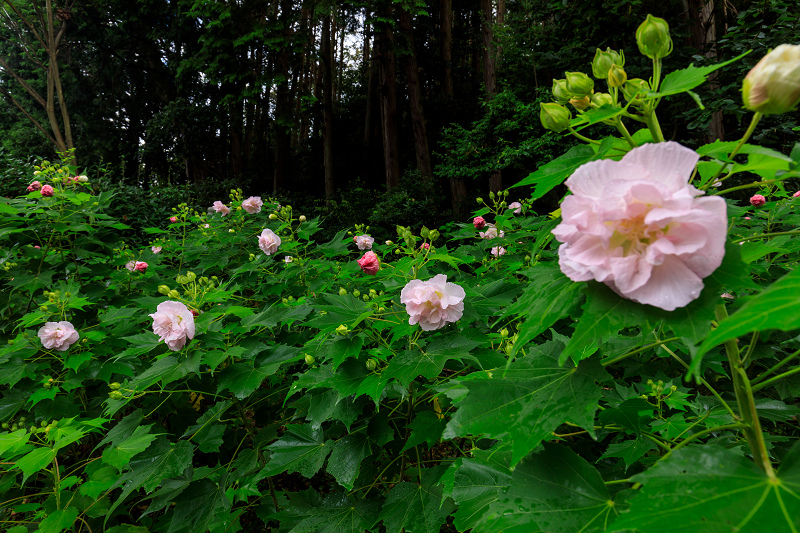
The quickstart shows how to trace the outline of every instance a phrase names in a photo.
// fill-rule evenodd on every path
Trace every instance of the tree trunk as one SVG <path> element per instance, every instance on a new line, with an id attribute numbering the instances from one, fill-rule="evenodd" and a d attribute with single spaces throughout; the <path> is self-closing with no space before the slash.
<path id="1" fill-rule="evenodd" d="M 385 23 L 381 33 L 379 57 L 379 77 L 381 108 L 381 117 L 384 157 L 385 174 L 387 189 L 391 189 L 399 185 L 400 181 L 399 156 L 399 141 L 396 90 L 396 71 L 394 51 L 394 38 L 391 25 Z M 390 5 L 385 8 L 384 15 L 386 19 L 391 18 L 393 9 Z"/>
<path id="2" fill-rule="evenodd" d="M 333 81 L 332 67 L 334 62 L 331 29 L 333 13 L 327 14 L 323 22 L 321 41 L 321 58 L 323 105 L 323 128 L 324 132 L 323 139 L 324 182 L 326 199 L 330 200 L 334 191 L 333 156 Z"/>
<path id="3" fill-rule="evenodd" d="M 440 0 L 440 30 L 441 52 L 444 65 L 442 76 L 442 91 L 444 96 L 449 97 L 453 97 L 454 93 L 452 70 L 452 29 L 453 21 L 452 0 Z"/>
<path id="4" fill-rule="evenodd" d="M 280 6 L 280 19 L 283 35 L 281 47 L 277 54 L 276 69 L 281 79 L 277 86 L 276 95 L 275 122 L 274 126 L 275 144 L 273 176 L 273 192 L 285 187 L 287 172 L 287 168 L 290 156 L 292 114 L 289 83 L 290 73 L 290 46 L 289 41 L 291 37 L 290 16 L 291 4 L 290 0 L 282 0 Z"/>
<path id="5" fill-rule="evenodd" d="M 493 99 L 496 94 L 496 63 L 497 57 L 493 41 L 493 11 L 492 0 L 481 0 L 482 18 L 481 30 L 483 43 L 483 62 L 484 82 L 486 97 L 487 101 Z M 489 187 L 492 192 L 499 192 L 502 188 L 502 174 L 500 169 L 493 169 L 490 174 Z"/>
<path id="6" fill-rule="evenodd" d="M 372 177 L 373 173 L 374 149 L 372 141 L 376 123 L 375 118 L 375 103 L 377 99 L 375 92 L 377 82 L 378 70 L 375 59 L 375 55 L 379 49 L 378 34 L 375 33 L 370 57 L 365 57 L 365 67 L 368 73 L 367 98 L 365 116 L 364 133 L 362 147 L 363 151 L 362 160 L 362 177 L 368 185 L 373 185 L 373 181 Z"/>
<path id="7" fill-rule="evenodd" d="M 408 41 L 409 53 L 406 60 L 406 73 L 408 86 L 410 110 L 414 133 L 417 168 L 425 181 L 432 181 L 433 177 L 422 97 L 417 60 L 414 46 L 412 16 L 404 9 L 398 7 L 400 27 L 403 31 Z"/>
<path id="8" fill-rule="evenodd" d="M 689 28 L 688 45 L 701 52 L 713 62 L 718 61 L 716 43 L 717 39 L 715 11 L 719 11 L 715 6 L 715 0 L 684 0 L 684 10 L 689 22 Z M 704 143 L 710 143 L 718 140 L 724 140 L 724 130 L 721 109 L 713 112 L 708 131 L 704 135 Z M 714 72 L 708 76 L 708 89 L 713 90 L 720 88 L 717 78 L 718 72 Z"/>

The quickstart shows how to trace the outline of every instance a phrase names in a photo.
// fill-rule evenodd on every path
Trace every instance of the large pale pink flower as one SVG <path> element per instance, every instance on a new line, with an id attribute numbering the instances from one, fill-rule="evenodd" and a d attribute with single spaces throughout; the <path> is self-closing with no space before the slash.
<path id="1" fill-rule="evenodd" d="M 375 239 L 368 235 L 361 235 L 359 236 L 354 236 L 353 239 L 357 246 L 361 250 L 370 250 L 372 247 Z"/>
<path id="2" fill-rule="evenodd" d="M 258 236 L 259 247 L 266 255 L 270 255 L 276 253 L 281 243 L 281 238 L 268 228 L 263 230 L 259 237 Z"/>
<path id="3" fill-rule="evenodd" d="M 508 205 L 508 209 L 512 209 L 514 214 L 521 214 L 522 210 L 522 204 L 519 202 L 513 202 Z"/>
<path id="4" fill-rule="evenodd" d="M 171 351 L 179 351 L 184 347 L 188 339 L 192 339 L 195 334 L 195 328 L 194 315 L 183 303 L 175 301 L 165 301 L 158 305 L 156 313 L 148 315 L 153 319 L 153 332 L 159 336 L 159 340 L 165 342 Z"/>
<path id="5" fill-rule="evenodd" d="M 378 271 L 380 267 L 379 259 L 375 253 L 371 251 L 367 251 L 357 262 L 364 273 L 371 275 L 375 275 Z"/>
<path id="6" fill-rule="evenodd" d="M 260 212 L 263 205 L 263 201 L 260 197 L 252 196 L 244 200 L 241 205 L 243 209 L 250 214 L 255 214 Z"/>
<path id="7" fill-rule="evenodd" d="M 497 227 L 493 224 L 486 224 L 486 231 L 479 233 L 480 238 L 489 240 L 499 237 L 504 237 L 504 233 L 502 230 L 498 232 Z"/>
<path id="8" fill-rule="evenodd" d="M 228 207 L 220 201 L 215 201 L 212 206 L 215 212 L 221 213 L 223 217 L 224 216 L 230 213 L 230 208 Z"/>
<path id="9" fill-rule="evenodd" d="M 604 283 L 624 297 L 669 311 L 685 306 L 699 296 L 703 286 L 703 280 L 719 266 L 724 255 L 727 224 L 726 205 L 721 197 L 706 197 L 688 182 L 699 158 L 695 152 L 674 142 L 645 145 L 632 150 L 619 161 L 605 160 L 590 162 L 578 168 L 566 182 L 572 194 L 561 203 L 562 223 L 552 231 L 561 244 L 559 251 L 559 263 L 562 271 L 574 281 L 596 280 Z"/>
<path id="10" fill-rule="evenodd" d="M 66 321 L 58 322 L 46 322 L 44 326 L 37 332 L 44 348 L 49 349 L 55 349 L 59 351 L 67 351 L 71 345 L 79 340 L 79 334 L 70 322 Z"/>
<path id="11" fill-rule="evenodd" d="M 417 280 L 410 281 L 401 291 L 401 303 L 405 304 L 406 310 L 409 315 L 409 324 L 413 325 L 418 323 L 424 331 L 436 330 L 443 327 L 447 324 L 459 320 L 463 314 L 465 293 L 464 289 L 455 283 L 448 283 L 446 275 L 439 274 L 427 281 Z"/>

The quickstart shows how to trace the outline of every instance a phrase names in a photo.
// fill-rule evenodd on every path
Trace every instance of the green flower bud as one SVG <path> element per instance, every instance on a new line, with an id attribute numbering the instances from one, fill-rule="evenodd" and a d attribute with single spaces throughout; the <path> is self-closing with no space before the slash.
<path id="1" fill-rule="evenodd" d="M 314 364 L 315 360 L 315 358 L 310 354 L 305 354 L 304 359 L 306 363 L 306 364 L 310 365 Z"/>
<path id="2" fill-rule="evenodd" d="M 282 298 L 282 303 L 287 304 L 288 304 L 288 299 L 286 298 Z"/>
<path id="3" fill-rule="evenodd" d="M 109 388 L 112 390 L 118 390 L 121 388 L 121 384 L 117 382 L 114 382 L 109 384 Z"/>
<path id="4" fill-rule="evenodd" d="M 356 289 L 354 289 L 353 292 L 353 296 L 358 297 L 361 295 L 360 291 Z"/>
<path id="5" fill-rule="evenodd" d="M 119 400 L 123 399 L 123 396 L 121 392 L 115 390 L 108 393 L 109 398 L 115 400 Z"/>
<path id="6" fill-rule="evenodd" d="M 627 101 L 630 101 L 638 96 L 643 97 L 650 88 L 650 87 L 647 81 L 638 78 L 628 79 L 622 89 L 623 95 Z"/>
<path id="7" fill-rule="evenodd" d="M 624 66 L 624 53 L 622 54 L 618 53 L 610 48 L 607 48 L 606 51 L 602 51 L 598 48 L 592 63 L 592 71 L 595 78 L 602 79 L 606 79 L 609 71 L 612 65 Z"/>
<path id="8" fill-rule="evenodd" d="M 500 336 L 503 338 L 507 338 L 509 334 L 509 332 L 507 328 L 503 328 L 500 332 Z"/>
<path id="9" fill-rule="evenodd" d="M 162 285 L 159 285 L 158 290 L 159 293 L 164 295 L 168 295 L 170 290 L 170 288 L 166 285 Z"/>
<path id="10" fill-rule="evenodd" d="M 366 302 L 370 301 L 369 300 L 369 295 L 365 294 L 362 295 L 362 300 Z"/>
<path id="11" fill-rule="evenodd" d="M 344 287 L 340 287 L 339 291 L 339 295 L 342 296 L 344 296 L 348 294 L 348 292 Z"/>
<path id="12" fill-rule="evenodd" d="M 543 128 L 559 133 L 568 128 L 572 117 L 571 112 L 565 106 L 555 103 L 540 103 L 540 118 Z"/>
<path id="13" fill-rule="evenodd" d="M 616 65 L 612 65 L 609 71 L 607 78 L 607 82 L 610 87 L 620 87 L 626 83 L 627 79 L 627 75 L 624 69 L 620 66 Z"/>
<path id="14" fill-rule="evenodd" d="M 180 298 L 180 294 L 176 289 L 175 291 L 174 289 L 169 291 L 168 296 L 171 298 L 176 299 Z"/>
<path id="15" fill-rule="evenodd" d="M 18 420 L 20 424 L 24 424 L 27 420 L 27 418 L 23 416 L 21 418 L 20 416 L 19 420 Z"/>
<path id="16" fill-rule="evenodd" d="M 271 213 L 268 218 L 270 219 L 268 220 L 273 220 L 277 219 L 277 215 L 275 213 Z"/>
<path id="17" fill-rule="evenodd" d="M 610 94 L 606 93 L 594 93 L 591 97 L 591 103 L 598 108 L 606 104 L 613 105 L 613 100 Z"/>
<path id="18" fill-rule="evenodd" d="M 43 305 L 39 307 L 40 311 L 45 312 L 47 312 L 48 309 L 46 305 Z"/>
<path id="19" fill-rule="evenodd" d="M 563 105 L 567 103 L 570 98 L 570 94 L 568 89 L 567 84 L 565 79 L 561 79 L 557 80 L 553 79 L 552 93 L 554 98 L 556 102 Z"/>
<path id="20" fill-rule="evenodd" d="M 429 238 L 431 242 L 435 241 L 439 238 L 440 234 L 438 230 L 434 229 L 433 229 L 429 231 Z"/>
<path id="21" fill-rule="evenodd" d="M 385 307 L 381 306 L 379 307 L 378 308 L 378 312 L 382 313 L 386 311 Z"/>
<path id="22" fill-rule="evenodd" d="M 9 424 L 6 422 L 4 422 L 0 427 L 5 430 L 9 429 Z"/>
<path id="23" fill-rule="evenodd" d="M 483 198 L 479 197 L 476 200 L 478 204 L 482 204 L 483 202 Z"/>
<path id="24" fill-rule="evenodd" d="M 193 282 L 195 281 L 197 277 L 196 274 L 190 271 L 191 272 L 187 272 L 186 277 L 188 281 L 189 282 Z"/>
<path id="25" fill-rule="evenodd" d="M 581 72 L 566 72 L 566 87 L 569 93 L 570 99 L 581 98 L 589 95 L 593 92 L 594 82 L 589 76 Z"/>
<path id="26" fill-rule="evenodd" d="M 349 331 L 346 325 L 342 324 L 336 328 L 337 335 L 338 334 L 342 336 L 346 335 Z"/>
<path id="27" fill-rule="evenodd" d="M 800 103 L 800 45 L 781 44 L 762 58 L 747 75 L 743 83 L 742 92 L 744 104 L 748 110 L 765 114 L 779 114 L 791 111 Z"/>
<path id="28" fill-rule="evenodd" d="M 673 46 L 672 40 L 670 36 L 668 23 L 663 19 L 648 14 L 647 18 L 638 28 L 636 32 L 636 39 L 640 52 L 648 58 L 655 59 L 666 57 L 672 52 Z"/>
<path id="29" fill-rule="evenodd" d="M 571 104 L 578 110 L 584 110 L 589 107 L 591 102 L 590 95 L 583 96 L 585 97 L 572 99 L 568 102 Z"/>
<path id="30" fill-rule="evenodd" d="M 377 362 L 375 359 L 371 358 L 366 361 L 366 367 L 369 372 L 374 371 L 377 367 Z"/>

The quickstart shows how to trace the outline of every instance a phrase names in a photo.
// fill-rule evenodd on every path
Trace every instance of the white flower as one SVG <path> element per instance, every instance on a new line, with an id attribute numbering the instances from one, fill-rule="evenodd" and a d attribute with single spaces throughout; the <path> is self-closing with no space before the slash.
<path id="1" fill-rule="evenodd" d="M 148 315 L 153 319 L 153 332 L 160 337 L 159 340 L 165 342 L 170 350 L 177 351 L 181 350 L 186 343 L 187 339 L 192 339 L 195 334 L 195 326 L 194 317 L 192 313 L 183 303 L 174 301 L 165 301 L 158 305 L 156 313 Z"/>
<path id="2" fill-rule="evenodd" d="M 290 263 L 293 262 L 293 258 L 290 256 L 285 256 L 284 258 L 284 262 L 286 263 Z"/>
<path id="3" fill-rule="evenodd" d="M 482 232 L 479 232 L 479 236 L 484 239 L 493 239 L 499 237 L 504 237 L 504 232 L 500 230 L 498 235 L 497 227 L 493 224 L 488 224 L 484 227 L 486 227 L 486 231 Z"/>
<path id="4" fill-rule="evenodd" d="M 276 253 L 281 243 L 281 238 L 268 228 L 263 230 L 258 239 L 259 247 L 266 255 L 270 255 Z"/>
<path id="5" fill-rule="evenodd" d="M 361 235 L 359 236 L 354 236 L 353 239 L 357 246 L 361 250 L 370 250 L 374 242 L 374 238 L 368 235 Z"/>
<path id="6" fill-rule="evenodd" d="M 79 340 L 79 335 L 70 322 L 65 321 L 59 322 L 46 322 L 44 326 L 39 330 L 38 335 L 44 348 L 49 349 L 55 349 L 61 351 L 65 351 L 74 343 Z"/>
<path id="7" fill-rule="evenodd" d="M 491 254 L 496 257 L 502 256 L 506 253 L 506 249 L 502 247 L 498 246 L 491 248 Z"/>
<path id="8" fill-rule="evenodd" d="M 162 248 L 161 246 L 153 246 L 151 247 L 152 253 L 157 254 L 161 252 Z"/>
<path id="9" fill-rule="evenodd" d="M 747 75 L 743 84 L 742 91 L 744 104 L 747 109 L 765 114 L 778 114 L 788 112 L 795 108 L 800 101 L 800 45 L 781 44 L 763 57 Z"/>
<path id="10" fill-rule="evenodd" d="M 413 325 L 418 323 L 424 331 L 429 331 L 439 329 L 449 323 L 459 320 L 463 316 L 465 292 L 463 288 L 456 284 L 447 282 L 447 275 L 439 274 L 427 281 L 417 280 L 410 281 L 401 291 L 401 303 L 405 304 L 409 319 L 409 324 Z"/>
<path id="11" fill-rule="evenodd" d="M 134 260 L 130 261 L 125 264 L 125 268 L 131 272 L 132 272 L 135 270 L 136 266 L 136 261 L 132 261 Z"/>
<path id="12" fill-rule="evenodd" d="M 522 204 L 519 202 L 515 201 L 508 205 L 508 209 L 513 209 L 513 213 L 516 214 L 520 214 L 522 210 Z"/>

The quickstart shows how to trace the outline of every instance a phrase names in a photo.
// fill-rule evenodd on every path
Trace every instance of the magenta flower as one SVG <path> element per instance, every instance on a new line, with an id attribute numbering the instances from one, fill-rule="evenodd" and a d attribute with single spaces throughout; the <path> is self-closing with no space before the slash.
<path id="1" fill-rule="evenodd" d="M 70 346 L 79 340 L 79 335 L 71 323 L 67 321 L 62 321 L 58 322 L 46 322 L 44 326 L 37 332 L 44 348 L 49 349 L 55 349 L 59 351 L 64 351 L 68 350 Z"/>
<path id="2" fill-rule="evenodd" d="M 32 192 L 40 190 L 42 188 L 42 184 L 37 180 L 38 181 L 33 181 L 27 188 L 27 192 Z"/>
<path id="3" fill-rule="evenodd" d="M 669 311 L 685 306 L 699 296 L 704 285 L 702 280 L 713 272 L 722 262 L 727 227 L 726 204 L 721 197 L 700 197 L 703 193 L 688 183 L 699 157 L 694 151 L 672 142 L 645 145 L 632 150 L 618 162 L 611 160 L 594 161 L 579 167 L 566 182 L 572 194 L 562 202 L 562 223 L 552 231 L 561 244 L 559 251 L 559 263 L 562 271 L 574 281 L 596 280 L 606 284 L 623 297 Z"/>
<path id="4" fill-rule="evenodd" d="M 134 265 L 134 270 L 141 272 L 141 273 L 145 273 L 148 267 L 148 263 L 140 261 L 136 261 Z"/>
<path id="5" fill-rule="evenodd" d="M 220 201 L 215 201 L 212 206 L 215 212 L 221 213 L 223 217 L 224 216 L 230 213 L 230 208 L 225 205 Z"/>
<path id="6" fill-rule="evenodd" d="M 478 216 L 473 219 L 473 224 L 476 229 L 481 229 L 486 226 L 486 222 L 484 218 L 480 216 Z"/>
<path id="7" fill-rule="evenodd" d="M 446 282 L 446 275 L 439 274 L 427 281 L 417 280 L 410 281 L 401 291 L 401 303 L 405 304 L 406 310 L 409 315 L 409 324 L 413 325 L 418 323 L 424 331 L 436 330 L 443 327 L 447 324 L 458 320 L 463 316 L 465 292 L 463 288 L 456 284 Z"/>
<path id="8" fill-rule="evenodd" d="M 357 262 L 363 272 L 369 275 L 375 275 L 378 271 L 380 267 L 379 260 L 376 254 L 371 251 L 367 251 Z"/>
<path id="9" fill-rule="evenodd" d="M 194 314 L 183 303 L 174 301 L 165 301 L 158 305 L 156 313 L 148 315 L 153 319 L 153 332 L 159 336 L 159 340 L 165 342 L 171 351 L 179 351 L 186 345 L 187 339 L 192 339 L 195 334 L 195 327 Z"/>
<path id="10" fill-rule="evenodd" d="M 42 186 L 40 192 L 42 196 L 47 197 L 52 197 L 54 193 L 54 189 L 51 185 L 47 184 Z"/>
<path id="11" fill-rule="evenodd" d="M 171 223 L 177 223 L 178 220 L 177 217 L 173 216 L 169 219 Z"/>
<path id="12" fill-rule="evenodd" d="M 749 201 L 754 207 L 759 207 L 763 206 L 766 202 L 766 198 L 763 195 L 757 194 L 751 197 Z"/>
<path id="13" fill-rule="evenodd" d="M 241 205 L 243 209 L 250 214 L 255 214 L 260 212 L 263 205 L 263 201 L 260 197 L 252 196 L 244 200 Z"/>
<path id="14" fill-rule="evenodd" d="M 800 197 L 800 191 L 796 191 L 792 196 L 793 197 Z"/>
<path id="15" fill-rule="evenodd" d="M 421 249 L 419 250 L 429 250 L 430 248 L 430 244 L 428 243 L 422 243 L 419 248 Z"/>

